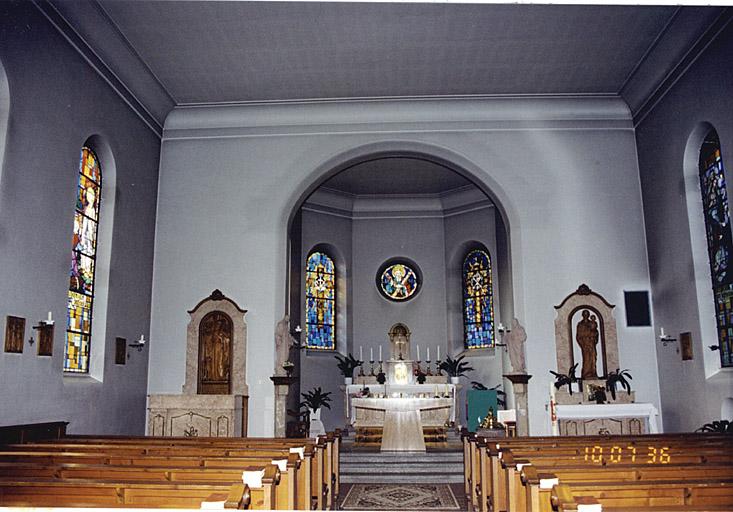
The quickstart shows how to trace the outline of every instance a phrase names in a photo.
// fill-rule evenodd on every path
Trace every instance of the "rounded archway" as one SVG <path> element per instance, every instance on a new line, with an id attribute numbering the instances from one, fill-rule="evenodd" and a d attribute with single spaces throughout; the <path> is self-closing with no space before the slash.
<path id="1" fill-rule="evenodd" d="M 410 142 L 387 142 L 361 146 L 333 157 L 314 170 L 304 181 L 301 195 L 293 200 L 288 225 L 290 255 L 288 283 L 288 310 L 295 326 L 306 324 L 304 300 L 307 284 L 303 278 L 304 259 L 311 248 L 321 246 L 336 248 L 344 264 L 343 283 L 347 297 L 337 297 L 336 304 L 345 304 L 335 314 L 347 327 L 336 325 L 341 339 L 336 341 L 337 351 L 365 360 L 364 373 L 368 377 L 378 365 L 377 354 L 389 352 L 388 327 L 400 322 L 414 327 L 415 352 L 409 357 L 426 361 L 432 356 L 432 371 L 437 371 L 436 357 L 455 356 L 465 351 L 482 361 L 475 377 L 490 387 L 501 383 L 504 362 L 502 351 L 493 349 L 465 350 L 462 303 L 452 286 L 461 280 L 460 272 L 454 277 L 456 255 L 464 248 L 478 244 L 487 248 L 495 260 L 494 291 L 496 295 L 495 316 L 507 324 L 514 314 L 510 227 L 516 218 L 501 189 L 486 172 L 460 156 L 442 148 Z M 411 301 L 389 301 L 377 288 L 374 277 L 383 264 L 397 259 L 415 262 L 424 277 L 424 287 Z M 289 405 L 296 408 L 300 392 L 319 386 L 337 390 L 342 383 L 332 353 L 304 348 L 298 361 L 300 382 L 291 389 Z M 339 400 L 335 400 L 333 409 L 322 418 L 327 427 L 343 427 L 339 421 L 344 417 Z"/>

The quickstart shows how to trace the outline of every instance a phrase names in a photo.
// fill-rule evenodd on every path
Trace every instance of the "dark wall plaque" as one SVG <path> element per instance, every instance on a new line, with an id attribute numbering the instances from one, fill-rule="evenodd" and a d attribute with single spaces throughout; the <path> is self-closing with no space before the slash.
<path id="1" fill-rule="evenodd" d="M 625 291 L 624 295 L 627 325 L 628 327 L 645 326 L 651 326 L 650 315 L 649 297 L 647 291 Z"/>
<path id="2" fill-rule="evenodd" d="M 681 356 L 683 361 L 688 360 L 692 360 L 693 356 L 692 337 L 690 332 L 685 332 L 679 334 Z"/>
<path id="3" fill-rule="evenodd" d="M 38 356 L 52 356 L 53 348 L 54 329 L 54 325 L 41 323 L 41 324 L 35 328 L 38 330 Z"/>
<path id="4" fill-rule="evenodd" d="M 115 364 L 122 365 L 126 365 L 127 351 L 127 341 L 125 338 L 117 337 L 115 345 Z"/>
<path id="5" fill-rule="evenodd" d="M 8 315 L 6 318 L 5 343 L 4 348 L 5 352 L 14 353 L 22 353 L 25 333 L 25 318 L 17 317 Z"/>

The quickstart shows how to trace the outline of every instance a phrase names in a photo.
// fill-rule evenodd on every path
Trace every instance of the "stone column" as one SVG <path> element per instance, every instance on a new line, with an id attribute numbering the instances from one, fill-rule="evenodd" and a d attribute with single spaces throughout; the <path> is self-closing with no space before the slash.
<path id="1" fill-rule="evenodd" d="M 502 375 L 512 382 L 515 401 L 515 405 L 517 412 L 517 436 L 529 436 L 528 411 L 528 381 L 532 376 L 525 373 L 511 373 Z"/>
<path id="2" fill-rule="evenodd" d="M 280 376 L 275 375 L 270 377 L 273 382 L 275 387 L 274 428 L 275 437 L 286 437 L 287 409 L 287 399 L 290 385 L 295 382 L 296 377 Z"/>

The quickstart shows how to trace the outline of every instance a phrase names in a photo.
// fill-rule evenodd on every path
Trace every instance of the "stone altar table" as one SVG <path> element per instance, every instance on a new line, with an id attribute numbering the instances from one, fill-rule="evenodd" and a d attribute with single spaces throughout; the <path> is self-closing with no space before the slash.
<path id="1" fill-rule="evenodd" d="M 441 426 L 454 414 L 454 398 L 416 398 L 412 397 L 394 398 L 352 398 L 352 403 L 354 423 L 357 427 L 370 426 L 383 426 L 381 451 L 425 451 L 425 446 L 422 425 Z"/>
<path id="2" fill-rule="evenodd" d="M 596 435 L 600 433 L 605 434 L 654 434 L 659 433 L 658 422 L 658 411 L 651 403 L 628 403 L 624 404 L 555 405 L 557 419 L 560 424 L 560 435 Z"/>

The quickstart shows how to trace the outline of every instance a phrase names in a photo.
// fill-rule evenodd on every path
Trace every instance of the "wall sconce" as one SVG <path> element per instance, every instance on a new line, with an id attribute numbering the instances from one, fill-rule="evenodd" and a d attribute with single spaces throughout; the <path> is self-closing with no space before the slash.
<path id="1" fill-rule="evenodd" d="M 675 342 L 677 338 L 672 338 L 672 337 L 666 334 L 663 327 L 660 327 L 660 333 L 659 338 L 663 345 L 664 346 L 666 347 L 668 343 Z"/>
<path id="2" fill-rule="evenodd" d="M 146 341 L 143 334 L 141 334 L 140 338 L 133 343 L 130 343 L 128 346 L 132 348 L 136 348 L 138 352 L 142 351 L 146 344 Z"/>
<path id="3" fill-rule="evenodd" d="M 511 332 L 511 330 L 507 328 L 500 322 L 496 328 L 496 329 L 502 340 L 503 340 L 504 335 L 510 332 Z M 496 343 L 493 345 L 501 347 L 506 347 L 506 343 Z"/>

